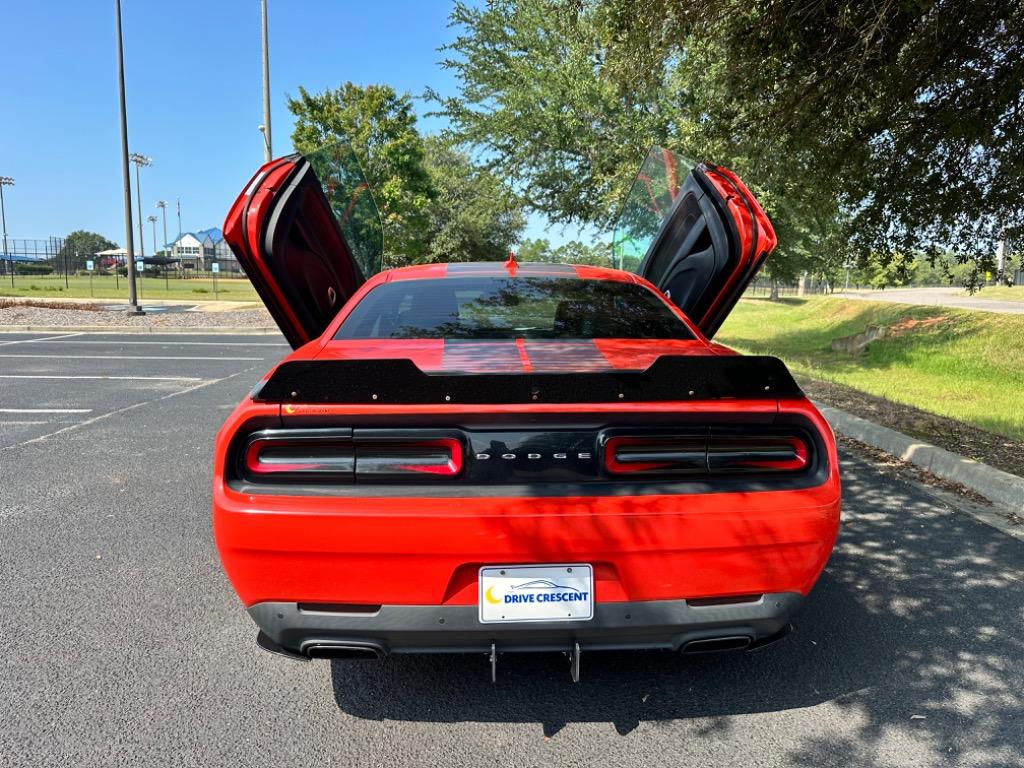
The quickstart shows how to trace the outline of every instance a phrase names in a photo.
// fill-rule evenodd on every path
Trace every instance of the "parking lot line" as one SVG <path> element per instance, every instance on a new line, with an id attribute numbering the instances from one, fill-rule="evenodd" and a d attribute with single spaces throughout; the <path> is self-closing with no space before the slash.
<path id="1" fill-rule="evenodd" d="M 206 341 L 185 341 L 167 340 L 163 341 L 111 339 L 107 340 L 83 339 L 76 339 L 74 344 L 86 344 L 113 345 L 117 344 L 178 346 L 232 346 L 255 347 L 287 347 L 287 343 L 259 342 L 228 342 Z M 40 343 L 58 342 L 68 337 L 54 337 L 50 338 L 30 340 Z M 20 343 L 18 342 L 3 342 L 7 343 Z"/>
<path id="2" fill-rule="evenodd" d="M 82 335 L 82 332 L 74 332 L 55 336 L 51 336 L 40 338 L 19 339 L 17 340 L 0 342 L 0 346 L 4 346 L 9 345 L 25 343 L 36 343 L 48 341 L 54 341 L 66 339 L 73 337 Z"/>
<path id="3" fill-rule="evenodd" d="M 28 354 L 0 354 L 0 358 L 20 358 L 74 360 L 96 359 L 103 360 L 163 360 L 186 361 L 262 361 L 266 358 L 260 357 L 194 356 L 155 356 L 133 355 L 66 355 L 62 354 L 54 355 Z"/>
<path id="4" fill-rule="evenodd" d="M 91 413 L 93 409 L 28 409 L 0 408 L 0 413 L 21 414 L 76 414 Z"/>
<path id="5" fill-rule="evenodd" d="M 53 437 L 91 425 L 116 415 L 135 410 L 142 407 L 173 398 L 188 394 L 215 384 L 246 374 L 251 374 L 253 368 L 247 368 L 220 378 L 201 381 L 185 388 L 169 393 L 157 398 L 136 403 L 91 417 L 85 420 L 42 435 L 7 446 L 0 446 L 0 453 L 17 449 L 27 445 L 45 441 Z"/>
<path id="6" fill-rule="evenodd" d="M 44 379 L 67 380 L 112 380 L 135 381 L 175 381 L 196 382 L 205 380 L 200 377 L 158 376 L 119 376 L 97 375 L 62 375 L 40 374 L 0 374 L 0 379 Z"/>

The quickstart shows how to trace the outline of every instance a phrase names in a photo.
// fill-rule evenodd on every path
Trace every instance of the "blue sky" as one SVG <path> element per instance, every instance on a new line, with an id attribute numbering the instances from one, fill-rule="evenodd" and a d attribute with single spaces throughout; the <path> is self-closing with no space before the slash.
<path id="1" fill-rule="evenodd" d="M 79 229 L 93 230 L 123 244 L 124 232 L 113 2 L 59 0 L 35 3 L 0 0 L 4 48 L 0 73 L 0 174 L 16 178 L 16 186 L 5 188 L 8 234 L 18 238 L 43 238 Z M 161 3 L 139 0 L 122 0 L 130 150 L 152 156 L 155 165 L 141 170 L 143 215 L 155 214 L 157 199 L 169 200 L 168 234 L 177 233 L 173 202 L 180 196 L 185 231 L 221 225 L 230 203 L 263 160 L 262 139 L 256 127 L 262 122 L 259 1 L 255 0 L 177 0 Z M 429 85 L 444 95 L 456 91 L 454 77 L 439 66 L 439 48 L 455 34 L 447 25 L 450 0 L 391 0 L 372 2 L 345 0 L 269 0 L 274 155 L 290 152 L 291 117 L 285 102 L 302 85 L 314 92 L 349 80 L 362 84 L 378 81 L 418 96 Z M 560 242 L 577 234 L 533 219 L 526 235 Z M 419 101 L 420 128 L 428 133 L 441 127 L 439 120 L 423 117 L 429 106 Z M 145 237 L 149 253 L 151 228 L 147 225 Z"/>

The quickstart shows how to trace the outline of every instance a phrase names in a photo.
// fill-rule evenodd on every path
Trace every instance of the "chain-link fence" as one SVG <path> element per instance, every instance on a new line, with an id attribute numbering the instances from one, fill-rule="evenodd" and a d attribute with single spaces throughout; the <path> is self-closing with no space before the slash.
<path id="1" fill-rule="evenodd" d="M 0 296 L 34 297 L 54 299 L 87 298 L 102 300 L 125 300 L 129 292 L 127 257 L 122 249 L 113 249 L 99 253 L 76 252 L 73 242 L 61 237 L 30 239 L 8 238 L 6 251 L 0 246 Z M 246 301 L 259 299 L 233 254 L 205 254 L 203 258 L 179 258 L 172 250 L 155 255 L 136 256 L 136 283 L 138 296 L 143 299 L 201 300 L 213 299 Z"/>
<path id="2" fill-rule="evenodd" d="M 5 276 L 32 275 L 73 274 L 76 266 L 64 247 L 65 243 L 64 239 L 59 237 L 51 237 L 43 239 L 6 238 L 6 247 L 0 255 L 0 274 Z"/>
<path id="3" fill-rule="evenodd" d="M 807 278 L 801 290 L 800 281 L 775 281 L 774 292 L 779 297 L 820 295 L 843 289 L 842 285 L 837 286 L 826 281 L 818 279 Z M 753 297 L 768 297 L 773 295 L 773 281 L 766 277 L 756 277 L 745 290 L 745 295 Z"/>

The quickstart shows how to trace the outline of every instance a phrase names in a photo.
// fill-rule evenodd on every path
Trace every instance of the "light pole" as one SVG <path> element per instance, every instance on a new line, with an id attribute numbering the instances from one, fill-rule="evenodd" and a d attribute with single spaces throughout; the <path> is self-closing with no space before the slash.
<path id="1" fill-rule="evenodd" d="M 158 217 L 154 215 L 148 215 L 147 220 L 152 224 L 153 241 L 152 239 L 153 245 L 154 257 L 157 253 L 156 245 L 157 241 L 156 230 L 156 222 L 158 221 Z M 166 265 L 164 265 L 165 277 L 165 289 L 166 287 Z"/>
<path id="2" fill-rule="evenodd" d="M 178 232 L 178 239 L 179 241 L 182 235 L 181 216 L 181 212 L 180 197 L 175 200 L 177 200 L 177 208 Z"/>
<path id="3" fill-rule="evenodd" d="M 134 262 L 134 250 L 130 193 L 130 178 L 124 71 L 121 14 L 121 0 L 115 0 L 117 41 L 119 94 L 120 110 L 122 166 L 126 237 L 126 250 L 129 281 L 129 315 L 140 315 L 145 313 L 138 307 L 136 292 Z"/>
<path id="4" fill-rule="evenodd" d="M 132 163 L 136 165 L 136 182 L 137 204 L 138 212 L 139 216 L 138 221 L 140 245 L 140 256 L 144 259 L 145 255 L 143 229 L 143 216 L 141 204 L 141 195 L 139 171 L 141 167 L 147 167 L 152 165 L 152 158 L 136 153 L 132 153 L 129 158 Z"/>
<path id="5" fill-rule="evenodd" d="M 269 62 L 268 28 L 267 15 L 267 0 L 261 0 L 262 30 L 262 67 L 263 101 L 264 121 L 261 129 L 264 137 L 265 151 L 265 161 L 269 162 L 272 158 L 272 147 L 270 101 Z"/>
<path id="6" fill-rule="evenodd" d="M 261 124 L 258 127 L 258 131 L 260 132 L 264 142 L 265 156 L 265 162 L 269 162 L 272 152 L 269 143 L 269 139 L 265 125 Z"/>
<path id="7" fill-rule="evenodd" d="M 165 257 L 167 257 L 166 249 L 167 247 L 167 238 L 166 215 L 166 209 L 167 205 L 166 201 L 161 200 L 156 203 L 156 207 L 162 211 L 163 223 L 163 236 L 164 244 L 163 248 Z"/>
<path id="8" fill-rule="evenodd" d="M 4 256 L 9 258 L 9 266 L 11 273 L 11 279 L 12 287 L 14 287 L 14 269 L 13 258 L 10 258 L 8 252 L 6 222 L 3 195 L 3 187 L 8 185 L 12 186 L 16 183 L 13 178 L 5 176 L 0 176 L 0 225 L 2 225 L 3 248 Z"/>
<path id="9" fill-rule="evenodd" d="M 161 200 L 157 202 L 156 207 L 162 210 L 163 222 L 163 238 L 164 242 L 163 253 L 165 259 L 168 259 L 167 244 L 166 209 L 167 205 L 166 201 Z M 164 265 L 165 283 L 165 289 L 169 290 L 168 273 L 168 268 L 169 264 L 165 261 Z"/>

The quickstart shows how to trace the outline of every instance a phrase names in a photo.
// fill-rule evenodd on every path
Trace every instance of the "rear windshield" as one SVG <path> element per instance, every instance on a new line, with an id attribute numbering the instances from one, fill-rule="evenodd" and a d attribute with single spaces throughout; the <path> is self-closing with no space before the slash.
<path id="1" fill-rule="evenodd" d="M 360 301 L 340 327 L 336 339 L 407 339 L 430 338 L 461 339 L 592 339 L 609 338 L 632 339 L 694 339 L 693 334 L 658 296 L 643 286 L 624 282 L 556 277 L 500 277 L 493 276 L 391 281 L 375 288 Z"/>

